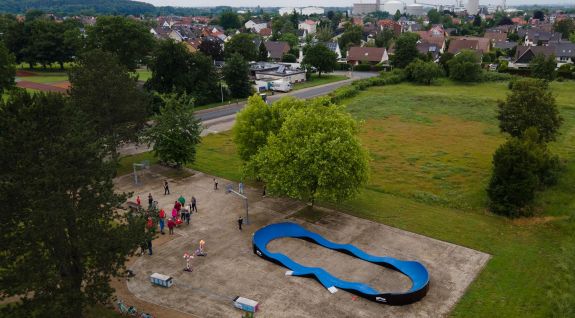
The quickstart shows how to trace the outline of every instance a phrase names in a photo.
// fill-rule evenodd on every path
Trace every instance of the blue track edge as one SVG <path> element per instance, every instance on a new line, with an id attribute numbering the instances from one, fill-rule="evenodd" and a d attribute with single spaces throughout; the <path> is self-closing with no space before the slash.
<path id="1" fill-rule="evenodd" d="M 426 268 L 420 263 L 416 261 L 404 261 L 389 257 L 381 257 L 368 254 L 350 244 L 339 244 L 329 241 L 318 234 L 307 230 L 298 224 L 286 222 L 265 226 L 254 233 L 252 241 L 254 253 L 265 259 L 290 269 L 292 276 L 314 277 L 326 288 L 339 288 L 373 301 L 390 305 L 403 305 L 412 303 L 420 300 L 426 295 L 429 288 L 429 274 Z M 338 251 L 360 259 L 398 271 L 407 276 L 412 282 L 411 288 L 405 292 L 398 292 L 382 293 L 363 283 L 346 281 L 338 279 L 322 268 L 303 266 L 281 253 L 271 253 L 266 247 L 271 240 L 287 237 L 303 239 L 330 249 Z"/>

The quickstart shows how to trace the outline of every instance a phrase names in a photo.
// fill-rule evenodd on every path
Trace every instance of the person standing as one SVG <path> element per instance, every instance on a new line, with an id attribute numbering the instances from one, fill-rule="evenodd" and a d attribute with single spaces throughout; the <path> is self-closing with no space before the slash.
<path id="1" fill-rule="evenodd" d="M 165 233 L 163 231 L 165 224 L 164 225 L 165 217 L 165 212 L 162 208 L 159 212 L 159 221 L 160 231 L 163 236 Z"/>
<path id="2" fill-rule="evenodd" d="M 263 192 L 262 196 L 265 197 L 266 197 L 266 185 L 264 185 L 263 188 Z"/>
<path id="3" fill-rule="evenodd" d="M 148 239 L 147 244 L 149 255 L 153 255 L 152 248 L 152 239 Z"/>
<path id="4" fill-rule="evenodd" d="M 175 223 L 171 217 L 168 221 L 169 234 L 172 235 L 174 234 L 174 231 Z"/>
<path id="5" fill-rule="evenodd" d="M 170 194 L 169 185 L 167 180 L 164 180 L 164 195 L 168 195 Z"/>
<path id="6" fill-rule="evenodd" d="M 218 188 L 218 182 L 215 178 L 213 179 L 214 185 L 214 190 L 217 190 Z"/>
<path id="7" fill-rule="evenodd" d="M 238 219 L 237 223 L 238 221 L 238 224 L 239 230 L 242 231 L 243 219 L 241 215 Z"/>
<path id="8" fill-rule="evenodd" d="M 137 205 L 140 206 L 141 206 L 141 200 L 139 195 L 138 194 L 136 201 Z"/>
<path id="9" fill-rule="evenodd" d="M 195 211 L 196 213 L 198 212 L 197 207 L 197 202 L 195 197 L 193 196 L 192 195 L 191 204 L 191 212 Z"/>
<path id="10" fill-rule="evenodd" d="M 244 186 L 243 182 L 240 182 L 239 185 L 239 193 L 242 194 L 244 193 Z"/>
<path id="11" fill-rule="evenodd" d="M 153 204 L 153 198 L 151 194 L 152 193 L 149 193 L 148 197 L 148 201 L 150 208 Z"/>

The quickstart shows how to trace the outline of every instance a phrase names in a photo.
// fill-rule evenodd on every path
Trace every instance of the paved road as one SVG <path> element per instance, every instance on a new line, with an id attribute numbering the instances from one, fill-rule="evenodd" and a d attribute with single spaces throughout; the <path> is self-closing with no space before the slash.
<path id="1" fill-rule="evenodd" d="M 272 96 L 268 96 L 268 99 L 272 102 L 277 100 L 285 96 L 293 96 L 305 99 L 325 95 L 340 87 L 347 85 L 353 81 L 353 80 L 377 76 L 377 73 L 354 72 L 351 79 L 313 87 L 294 91 L 284 94 L 277 94 Z M 213 120 L 219 118 L 226 117 L 236 113 L 245 106 L 245 102 L 229 105 L 199 111 L 195 115 L 203 121 Z M 350 75 L 346 72 L 336 72 L 337 75 Z"/>
<path id="2" fill-rule="evenodd" d="M 202 121 L 204 128 L 202 136 L 214 133 L 230 130 L 235 121 L 236 113 L 242 109 L 246 103 L 243 102 L 235 104 L 227 105 L 204 110 L 196 111 L 194 115 Z M 354 80 L 377 76 L 377 73 L 363 72 L 355 72 L 350 79 L 346 80 L 299 90 L 283 94 L 276 94 L 272 96 L 267 95 L 270 102 L 275 101 L 285 96 L 294 96 L 300 98 L 306 99 L 329 94 L 329 93 L 338 88 L 349 84 Z M 124 144 L 119 150 L 119 153 L 124 156 L 150 151 L 150 148 L 144 145 L 132 144 Z M 349 72 L 335 72 L 335 74 L 349 76 Z"/>

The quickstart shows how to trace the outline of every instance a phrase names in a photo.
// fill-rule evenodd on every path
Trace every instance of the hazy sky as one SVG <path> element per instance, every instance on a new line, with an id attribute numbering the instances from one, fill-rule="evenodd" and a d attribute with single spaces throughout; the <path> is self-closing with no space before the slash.
<path id="1" fill-rule="evenodd" d="M 157 6 L 178 6 L 189 7 L 212 6 L 217 6 L 221 5 L 238 7 L 241 6 L 250 6 L 285 7 L 312 6 L 352 6 L 353 3 L 375 3 L 375 0 L 310 0 L 304 1 L 268 0 L 137 0 L 140 1 L 151 3 Z M 526 5 L 535 4 L 573 4 L 575 0 L 507 0 L 507 5 L 513 5 L 522 4 Z M 453 4 L 456 0 L 419 0 L 420 3 L 441 4 Z M 496 4 L 500 4 L 503 0 L 480 0 L 480 5 Z M 408 3 L 413 3 L 413 0 L 402 0 Z M 382 4 L 386 1 L 381 0 Z"/>

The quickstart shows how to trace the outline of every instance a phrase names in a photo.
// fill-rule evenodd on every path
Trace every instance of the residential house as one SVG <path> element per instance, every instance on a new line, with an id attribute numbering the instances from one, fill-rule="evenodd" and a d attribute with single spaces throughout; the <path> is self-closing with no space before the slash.
<path id="1" fill-rule="evenodd" d="M 300 42 L 305 42 L 306 37 L 307 39 L 308 31 L 305 29 L 298 29 L 296 35 L 297 35 Z"/>
<path id="2" fill-rule="evenodd" d="M 350 47 L 347 54 L 347 61 L 349 64 L 356 65 L 363 63 L 375 64 L 384 63 L 389 61 L 389 57 L 386 48 L 368 47 Z"/>
<path id="3" fill-rule="evenodd" d="M 273 33 L 271 28 L 262 28 L 258 33 L 261 37 L 266 38 L 266 39 L 272 36 L 272 32 Z"/>
<path id="4" fill-rule="evenodd" d="M 490 39 L 486 38 L 474 37 L 453 37 L 450 41 L 448 51 L 449 53 L 456 54 L 465 49 L 470 50 L 476 51 L 482 54 L 488 53 L 491 48 L 491 43 Z"/>
<path id="5" fill-rule="evenodd" d="M 248 20 L 244 25 L 247 30 L 251 30 L 255 33 L 259 33 L 262 29 L 269 27 L 268 26 L 267 22 L 258 20 L 256 19 L 251 19 L 253 20 Z"/>
<path id="6" fill-rule="evenodd" d="M 379 20 L 377 23 L 381 31 L 385 30 L 385 29 L 393 31 L 393 32 L 395 36 L 399 36 L 402 32 L 402 28 L 400 24 L 393 20 L 389 19 L 385 19 L 383 20 Z"/>
<path id="7" fill-rule="evenodd" d="M 561 39 L 561 33 L 544 31 L 538 28 L 528 29 L 525 35 L 524 45 L 529 46 L 547 46 L 551 42 L 559 42 Z"/>
<path id="8" fill-rule="evenodd" d="M 528 68 L 531 61 L 534 57 L 541 54 L 547 57 L 552 55 L 555 53 L 555 49 L 553 47 L 545 46 L 518 46 L 516 52 L 515 59 L 509 63 L 509 67 L 517 69 L 522 68 Z"/>
<path id="9" fill-rule="evenodd" d="M 564 64 L 575 64 L 575 43 L 565 42 L 560 42 L 562 43 L 557 43 L 552 46 L 555 50 L 554 54 L 556 57 L 558 64 L 558 68 Z"/>
<path id="10" fill-rule="evenodd" d="M 308 34 L 315 34 L 317 31 L 317 26 L 318 22 L 316 21 L 310 20 L 308 19 L 304 21 L 299 23 L 298 28 L 300 30 L 306 30 Z"/>
<path id="11" fill-rule="evenodd" d="M 508 42 L 497 42 L 493 44 L 493 48 L 497 49 L 506 50 L 511 50 L 517 47 L 519 43 L 510 41 Z"/>
<path id="12" fill-rule="evenodd" d="M 337 57 L 338 60 L 342 58 L 341 50 L 338 42 L 320 42 L 316 44 L 321 44 L 325 46 L 333 52 L 336 53 Z"/>
<path id="13" fill-rule="evenodd" d="M 281 58 L 282 60 L 284 54 L 288 53 L 290 51 L 290 47 L 288 43 L 287 42 L 279 41 L 265 41 L 265 46 L 268 52 L 268 57 L 272 60 L 277 61 L 281 61 Z"/>
<path id="14" fill-rule="evenodd" d="M 432 57 L 433 61 L 437 61 L 439 58 L 441 53 L 443 53 L 443 47 L 439 47 L 439 46 L 433 43 L 425 42 L 421 42 L 421 41 L 417 43 L 417 49 L 421 54 L 425 55 L 429 55 Z"/>
<path id="15" fill-rule="evenodd" d="M 507 34 L 508 33 L 486 31 L 483 37 L 488 39 L 491 40 L 492 44 L 494 44 L 498 42 L 506 42 L 507 40 Z"/>
<path id="16" fill-rule="evenodd" d="M 420 40 L 418 42 L 418 50 L 423 53 L 427 55 L 427 52 L 434 52 L 433 55 L 443 53 L 446 47 L 446 40 L 445 31 L 442 26 L 438 25 L 434 25 L 430 30 L 426 31 L 421 31 L 415 32 L 420 36 Z"/>

